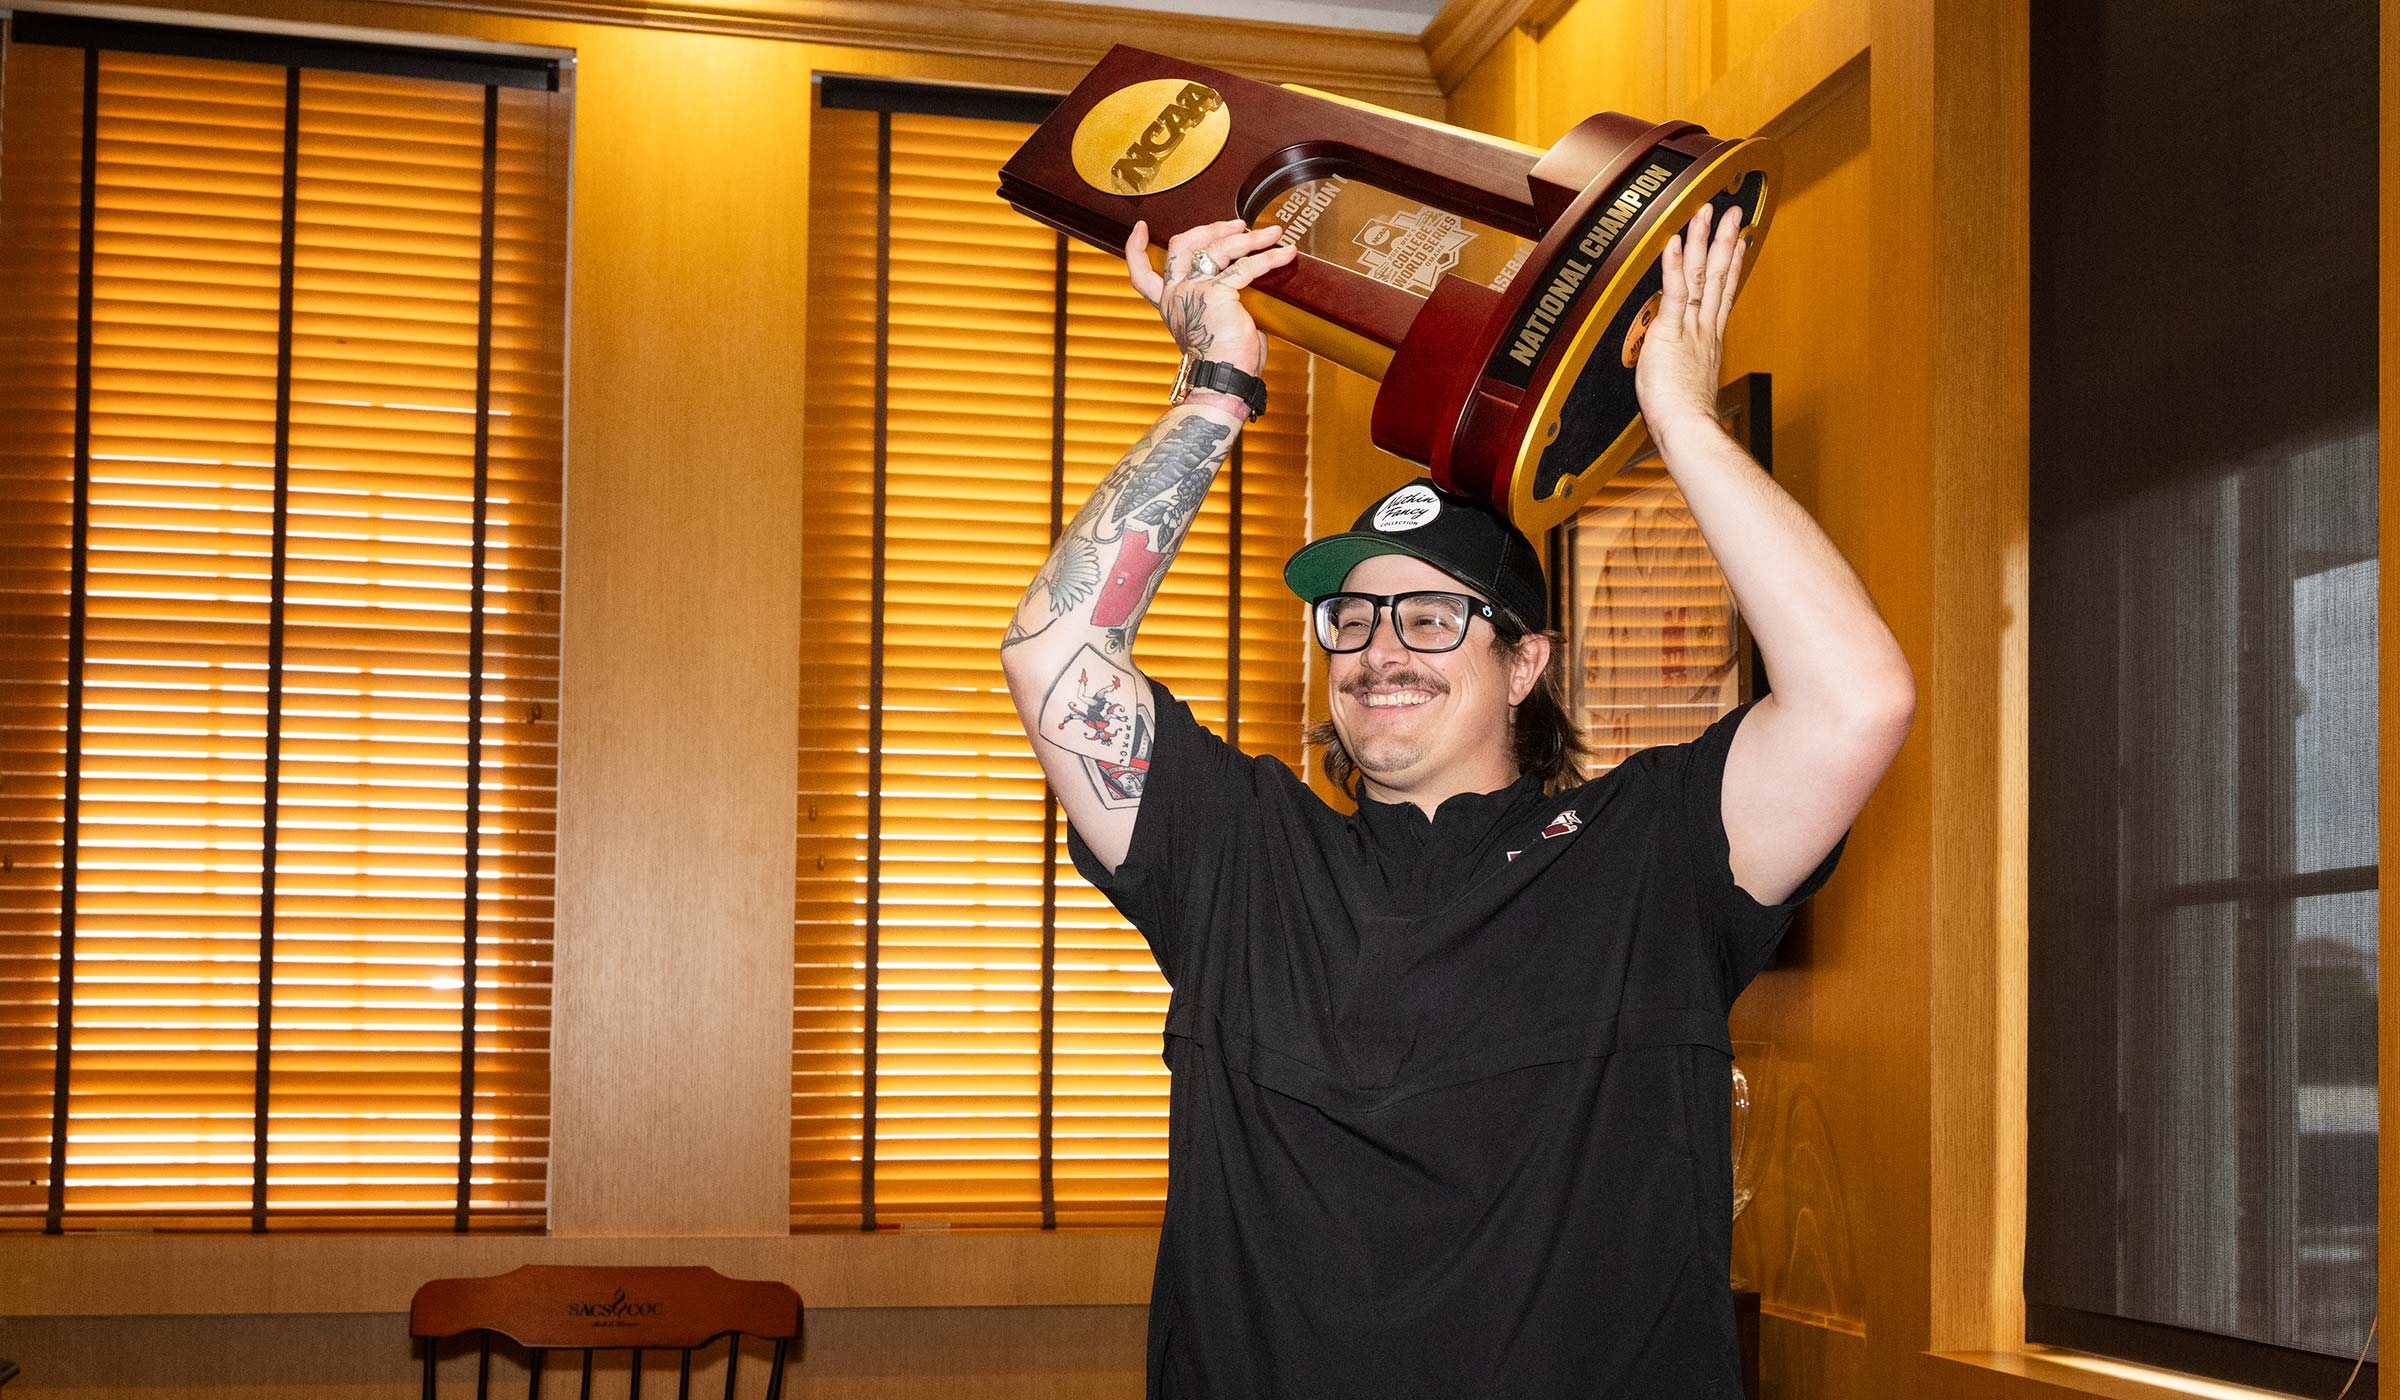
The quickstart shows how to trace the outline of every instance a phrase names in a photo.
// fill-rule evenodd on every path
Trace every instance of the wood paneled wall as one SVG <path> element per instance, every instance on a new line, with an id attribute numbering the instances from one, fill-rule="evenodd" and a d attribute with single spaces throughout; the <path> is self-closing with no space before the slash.
<path id="1" fill-rule="evenodd" d="M 610 28 L 581 38 L 578 47 L 569 438 L 553 1052 L 551 1230 L 556 1235 L 765 1234 L 787 1226 L 790 1005 L 799 615 L 797 566 L 805 302 L 809 52 L 800 45 Z M 616 1152 L 573 1150 L 607 1141 Z"/>

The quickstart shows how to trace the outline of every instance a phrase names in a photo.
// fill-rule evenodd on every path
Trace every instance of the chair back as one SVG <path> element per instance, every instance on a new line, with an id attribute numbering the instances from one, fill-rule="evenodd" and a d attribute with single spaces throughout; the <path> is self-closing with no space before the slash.
<path id="1" fill-rule="evenodd" d="M 489 1400 L 491 1337 L 504 1336 L 528 1352 L 528 1400 L 539 1400 L 549 1351 L 570 1349 L 581 1353 L 581 1396 L 590 1399 L 595 1352 L 626 1350 L 632 1353 L 630 1397 L 639 1400 L 643 1350 L 680 1351 L 679 1400 L 689 1400 L 693 1354 L 719 1337 L 727 1337 L 725 1397 L 734 1399 L 743 1336 L 774 1342 L 766 1390 L 767 1400 L 779 1400 L 788 1347 L 801 1335 L 803 1307 L 797 1291 L 778 1281 L 734 1280 L 703 1266 L 524 1266 L 498 1277 L 433 1279 L 416 1290 L 410 1309 L 410 1336 L 425 1341 L 423 1396 L 434 1400 L 437 1341 L 474 1332 L 478 1337 L 477 1400 Z"/>

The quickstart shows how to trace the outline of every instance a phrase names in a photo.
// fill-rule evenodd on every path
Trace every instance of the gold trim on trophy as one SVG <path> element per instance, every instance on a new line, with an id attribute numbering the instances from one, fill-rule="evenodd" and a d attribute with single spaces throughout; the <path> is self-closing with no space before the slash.
<path id="1" fill-rule="evenodd" d="M 1595 490 L 1651 445 L 1646 423 L 1636 416 L 1590 464 L 1558 474 L 1548 495 L 1537 495 L 1540 459 L 1559 435 L 1567 403 L 1588 361 L 1603 345 L 1627 299 L 1655 276 L 1666 239 L 1685 230 L 1695 210 L 1721 193 L 1735 190 L 1753 171 L 1763 175 L 1766 185 L 1756 201 L 1759 212 L 1739 233 L 1745 243 L 1764 236 L 1782 176 L 1781 151 L 1773 142 L 1755 138 L 1737 142 L 1675 190 L 1668 213 L 1654 221 L 1620 263 L 1616 278 L 1580 325 L 1525 421 L 1532 425 L 1519 446 L 1509 481 L 1508 500 L 1498 503 L 1529 534 L 1544 530 L 1573 514 Z M 1649 294 L 1613 358 L 1630 370 L 1661 296 Z"/>
<path id="2" fill-rule="evenodd" d="M 1538 158 L 1546 154 L 1544 149 L 1476 130 L 1451 126 L 1431 119 L 1385 107 L 1352 97 L 1299 84 L 1286 82 L 1278 85 L 1288 91 L 1323 100 L 1342 104 L 1380 117 L 1450 134 L 1462 134 L 1502 149 Z"/>

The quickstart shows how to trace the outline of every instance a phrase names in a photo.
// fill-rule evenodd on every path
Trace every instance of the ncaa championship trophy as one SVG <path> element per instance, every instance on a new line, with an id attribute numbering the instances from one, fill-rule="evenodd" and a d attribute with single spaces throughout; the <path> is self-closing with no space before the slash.
<path id="1" fill-rule="evenodd" d="M 1171 232 L 1226 218 L 1281 225 L 1300 255 L 1253 281 L 1247 301 L 1260 328 L 1380 382 L 1370 429 L 1378 447 L 1426 467 L 1437 485 L 1491 501 L 1529 535 L 1561 522 L 1648 445 L 1631 370 L 1659 300 L 1659 253 L 1702 205 L 1739 207 L 1754 266 L 1781 177 L 1780 150 L 1768 139 L 1722 139 L 1689 122 L 1652 123 L 1610 111 L 1590 116 L 1545 151 L 1300 87 L 1270 85 L 1120 45 L 1108 53 L 1000 171 L 1000 195 L 1022 213 L 1108 251 L 1120 253 L 1135 221 L 1147 219 L 1156 263 Z"/>

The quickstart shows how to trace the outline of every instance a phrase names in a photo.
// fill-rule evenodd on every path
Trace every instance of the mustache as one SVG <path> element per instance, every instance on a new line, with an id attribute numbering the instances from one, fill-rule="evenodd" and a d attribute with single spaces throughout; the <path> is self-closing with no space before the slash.
<path id="1" fill-rule="evenodd" d="M 1341 688 L 1353 697 L 1363 696 L 1368 690 L 1384 686 L 1426 690 L 1437 695 L 1448 693 L 1449 687 L 1440 678 L 1430 673 L 1403 666 L 1380 674 L 1369 674 L 1362 672 Z"/>

